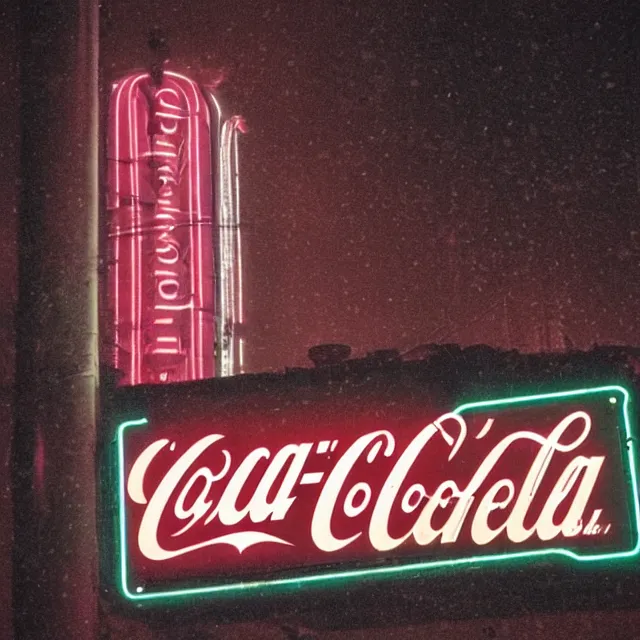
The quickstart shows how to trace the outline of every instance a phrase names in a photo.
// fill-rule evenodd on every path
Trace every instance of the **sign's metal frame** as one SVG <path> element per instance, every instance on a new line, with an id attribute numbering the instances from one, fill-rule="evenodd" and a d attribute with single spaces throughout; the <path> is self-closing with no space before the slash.
<path id="1" fill-rule="evenodd" d="M 606 385 L 571 390 L 465 403 L 456 408 L 453 413 L 462 414 L 494 407 L 527 406 L 567 399 L 576 399 L 597 394 L 608 395 L 608 401 L 617 406 L 622 454 L 622 464 L 629 488 L 628 501 L 632 546 L 625 550 L 581 554 L 569 549 L 558 547 L 517 552 L 479 554 L 463 558 L 419 560 L 411 558 L 402 564 L 358 568 L 348 567 L 341 571 L 339 567 L 322 568 L 292 576 L 229 581 L 205 584 L 201 582 L 194 586 L 173 588 L 132 585 L 129 574 L 129 560 L 127 552 L 125 499 L 126 483 L 124 468 L 125 454 L 125 439 L 129 430 L 142 427 L 149 422 L 143 417 L 127 420 L 119 424 L 116 431 L 117 499 L 117 563 L 115 574 L 119 592 L 125 599 L 134 603 L 165 603 L 200 598 L 249 597 L 280 594 L 315 586 L 330 586 L 353 581 L 420 576 L 436 569 L 455 569 L 488 563 L 502 563 L 510 561 L 538 561 L 555 557 L 568 559 L 576 563 L 610 566 L 612 562 L 623 562 L 637 557 L 640 552 L 640 503 L 638 491 L 637 448 L 630 412 L 631 394 L 625 387 L 618 385 Z"/>

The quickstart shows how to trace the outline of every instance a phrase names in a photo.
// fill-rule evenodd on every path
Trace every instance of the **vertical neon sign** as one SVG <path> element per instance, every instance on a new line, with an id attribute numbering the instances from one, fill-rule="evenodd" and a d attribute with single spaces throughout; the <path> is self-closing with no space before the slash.
<path id="1" fill-rule="evenodd" d="M 113 365 L 124 374 L 122 384 L 135 384 L 195 380 L 214 376 L 214 283 L 211 120 L 205 98 L 196 83 L 179 73 L 165 71 L 160 85 L 155 85 L 147 73 L 129 75 L 114 86 L 109 108 L 108 143 L 109 276 L 108 283 L 114 342 Z"/>
<path id="2" fill-rule="evenodd" d="M 220 145 L 220 199 L 218 217 L 218 257 L 219 261 L 217 301 L 218 333 L 218 375 L 225 376 L 242 373 L 244 369 L 244 340 L 242 329 L 244 325 L 242 251 L 240 228 L 238 151 L 238 132 L 246 132 L 242 117 L 234 116 L 226 121 L 222 127 Z"/>

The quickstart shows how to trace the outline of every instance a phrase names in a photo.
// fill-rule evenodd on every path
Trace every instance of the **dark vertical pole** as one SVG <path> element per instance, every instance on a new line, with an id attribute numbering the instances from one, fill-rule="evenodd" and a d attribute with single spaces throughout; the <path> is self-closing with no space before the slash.
<path id="1" fill-rule="evenodd" d="M 15 638 L 90 639 L 97 636 L 97 558 L 95 466 L 97 371 L 97 304 L 98 136 L 98 0 L 24 0 L 20 3 L 21 137 L 22 184 L 19 229 L 19 283 L 17 328 L 16 415 L 12 457 L 15 520 L 13 608 Z"/>
<path id="2" fill-rule="evenodd" d="M 17 296 L 17 260 L 15 241 L 17 231 L 18 177 L 19 152 L 18 137 L 18 85 L 17 6 L 5 2 L 0 11 L 0 69 L 0 82 L 3 88 L 3 98 L 0 102 L 0 122 L 2 126 L 0 137 L 0 153 L 3 169 L 0 173 L 0 198 L 2 202 L 2 227 L 5 240 L 0 256 L 0 355 L 0 515 L 0 608 L 0 638 L 10 638 L 12 622 L 11 609 L 11 585 L 12 581 L 11 552 L 13 541 L 13 519 L 11 513 L 10 463 L 12 414 L 13 402 L 13 384 L 15 372 L 14 333 Z"/>

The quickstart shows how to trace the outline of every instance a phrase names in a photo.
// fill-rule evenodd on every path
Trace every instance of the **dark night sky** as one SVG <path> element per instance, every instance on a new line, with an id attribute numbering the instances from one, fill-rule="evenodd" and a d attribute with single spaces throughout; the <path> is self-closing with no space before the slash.
<path id="1" fill-rule="evenodd" d="M 174 65 L 207 82 L 225 73 L 220 95 L 227 110 L 244 114 L 250 128 L 241 145 L 241 200 L 246 232 L 251 364 L 257 370 L 305 363 L 308 345 L 335 340 L 351 344 L 357 356 L 374 348 L 411 346 L 432 341 L 478 342 L 533 350 L 563 345 L 563 334 L 582 349 L 594 343 L 639 343 L 636 317 L 640 312 L 640 226 L 638 222 L 638 35 L 632 17 L 633 0 L 568 2 L 357 2 L 330 0 L 319 2 L 169 2 L 107 0 L 101 63 L 107 80 L 146 62 L 146 34 L 153 25 L 167 31 Z"/>

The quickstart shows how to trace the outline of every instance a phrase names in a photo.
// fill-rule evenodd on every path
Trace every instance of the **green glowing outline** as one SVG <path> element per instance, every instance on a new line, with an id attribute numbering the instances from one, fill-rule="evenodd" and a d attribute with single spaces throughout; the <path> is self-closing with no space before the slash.
<path id="1" fill-rule="evenodd" d="M 554 548 L 497 554 L 491 554 L 461 558 L 420 562 L 413 561 L 400 565 L 330 572 L 277 579 L 267 579 L 208 586 L 144 593 L 130 590 L 127 583 L 127 563 L 124 461 L 124 433 L 127 428 L 149 424 L 146 418 L 126 421 L 120 424 L 117 431 L 118 451 L 118 510 L 120 539 L 119 544 L 119 588 L 122 595 L 132 601 L 142 601 L 174 599 L 219 594 L 231 595 L 235 592 L 243 592 L 242 596 L 250 596 L 252 592 L 274 593 L 289 587 L 301 587 L 308 584 L 395 574 L 400 575 L 407 572 L 420 572 L 440 568 L 453 568 L 471 564 L 533 558 L 554 555 L 564 556 L 579 562 L 589 562 L 628 558 L 638 555 L 640 551 L 640 509 L 636 468 L 635 445 L 631 430 L 629 413 L 630 393 L 623 387 L 616 384 L 597 387 L 476 402 L 462 404 L 452 412 L 458 414 L 479 408 L 527 403 L 601 393 L 620 393 L 624 399 L 621 413 L 624 423 L 625 439 L 631 483 L 634 521 L 635 545 L 631 550 L 587 555 L 580 555 L 567 549 Z"/>

